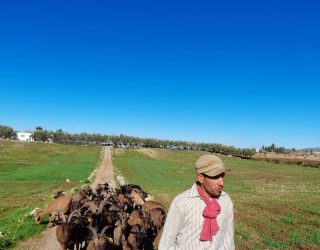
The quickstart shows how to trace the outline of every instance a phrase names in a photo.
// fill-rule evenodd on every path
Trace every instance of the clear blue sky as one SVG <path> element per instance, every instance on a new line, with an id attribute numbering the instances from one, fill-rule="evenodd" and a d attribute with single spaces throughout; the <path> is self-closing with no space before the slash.
<path id="1" fill-rule="evenodd" d="M 240 147 L 259 147 L 273 143 L 279 146 L 300 148 L 320 146 L 320 1 L 296 1 L 218 1 L 214 0 L 194 1 L 131 1 L 2 1 L 0 8 L 0 125 L 8 125 L 19 131 L 32 130 L 37 126 L 52 130 L 60 129 L 72 133 L 86 132 L 90 133 L 119 134 L 166 139 L 176 139 L 200 142 L 213 142 Z"/>

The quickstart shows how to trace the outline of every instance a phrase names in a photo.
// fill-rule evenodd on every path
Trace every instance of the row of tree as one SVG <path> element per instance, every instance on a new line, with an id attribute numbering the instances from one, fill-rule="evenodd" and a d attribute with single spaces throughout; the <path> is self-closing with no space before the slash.
<path id="1" fill-rule="evenodd" d="M 283 147 L 276 147 L 276 145 L 272 143 L 270 146 L 262 146 L 262 151 L 268 152 L 281 153 L 285 153 L 289 150 L 287 150 Z M 292 150 L 293 151 L 295 151 L 294 147 Z"/>
<path id="2" fill-rule="evenodd" d="M 160 148 L 172 149 L 189 150 L 198 150 L 234 156 L 244 158 L 251 158 L 251 156 L 255 154 L 255 149 L 242 149 L 215 143 L 200 143 L 184 141 L 170 140 L 163 140 L 152 138 L 143 138 L 124 135 L 123 134 L 117 135 L 87 134 L 89 133 L 72 134 L 65 132 L 60 129 L 53 131 L 46 130 L 39 126 L 38 125 L 32 133 L 34 141 L 41 142 L 52 142 L 66 144 L 93 145 L 113 145 L 117 147 L 137 147 Z M 12 128 L 5 126 L 0 126 L 0 136 L 3 138 L 8 138 L 15 139 L 16 134 Z"/>

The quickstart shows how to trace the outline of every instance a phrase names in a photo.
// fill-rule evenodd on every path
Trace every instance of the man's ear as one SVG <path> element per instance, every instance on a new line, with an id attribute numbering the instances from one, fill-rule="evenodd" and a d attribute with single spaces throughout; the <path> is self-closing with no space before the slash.
<path id="1" fill-rule="evenodd" d="M 196 174 L 197 180 L 200 181 L 198 182 L 202 184 L 204 179 L 204 176 L 201 174 Z"/>

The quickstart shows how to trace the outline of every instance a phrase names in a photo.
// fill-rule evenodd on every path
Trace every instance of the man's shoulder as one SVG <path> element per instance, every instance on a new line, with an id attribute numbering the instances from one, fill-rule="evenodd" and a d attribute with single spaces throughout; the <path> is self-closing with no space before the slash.
<path id="1" fill-rule="evenodd" d="M 222 191 L 219 197 L 219 198 L 226 199 L 231 199 L 229 194 L 224 191 Z"/>
<path id="2" fill-rule="evenodd" d="M 177 204 L 181 204 L 188 201 L 190 199 L 194 198 L 199 194 L 195 193 L 195 188 L 196 188 L 194 184 L 192 187 L 188 189 L 183 192 L 178 194 L 174 199 L 173 202 Z"/>
<path id="3" fill-rule="evenodd" d="M 233 205 L 231 198 L 228 193 L 227 193 L 223 191 L 222 190 L 221 194 L 218 199 L 219 203 L 223 203 Z"/>
<path id="4" fill-rule="evenodd" d="M 181 199 L 188 198 L 190 194 L 191 190 L 191 189 L 191 188 L 184 191 L 183 192 L 178 194 L 175 198 L 177 199 Z"/>

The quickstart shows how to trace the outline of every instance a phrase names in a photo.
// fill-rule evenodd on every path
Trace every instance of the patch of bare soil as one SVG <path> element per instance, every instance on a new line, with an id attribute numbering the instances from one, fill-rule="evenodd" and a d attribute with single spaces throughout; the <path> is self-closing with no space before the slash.
<path id="1" fill-rule="evenodd" d="M 51 228 L 47 228 L 42 234 L 33 238 L 20 243 L 13 249 L 18 250 L 26 250 L 24 249 L 33 250 L 60 250 L 61 248 L 59 243 L 56 238 L 56 226 Z M 115 186 L 115 183 L 113 173 L 113 167 L 111 159 L 111 151 L 110 147 L 105 147 L 102 161 L 100 167 L 96 170 L 95 175 L 95 179 L 91 186 L 91 187 L 95 187 L 99 183 L 104 183 L 108 182 Z"/>
<path id="2" fill-rule="evenodd" d="M 258 153 L 253 156 L 256 157 L 260 157 L 277 158 L 282 158 L 299 159 L 318 160 L 320 161 L 320 155 L 310 154 L 292 153 L 288 154 L 278 153 L 268 152 L 270 153 Z"/>
<path id="3" fill-rule="evenodd" d="M 265 155 L 267 156 L 261 155 L 256 155 L 251 158 L 255 160 L 271 161 L 269 162 L 281 163 L 285 164 L 286 163 L 295 164 L 304 166 L 308 166 L 320 168 L 320 159 L 316 158 L 311 158 L 298 156 L 294 156 L 276 155 Z"/>

